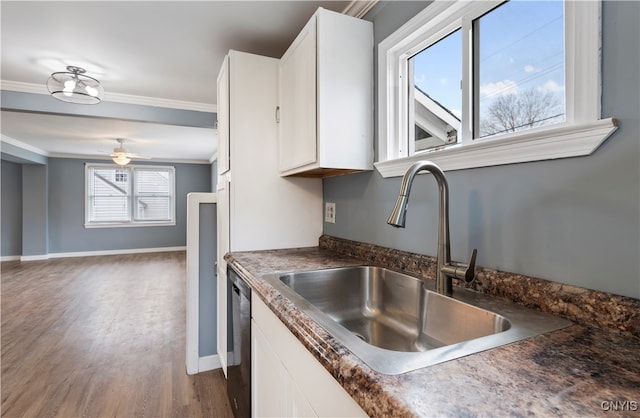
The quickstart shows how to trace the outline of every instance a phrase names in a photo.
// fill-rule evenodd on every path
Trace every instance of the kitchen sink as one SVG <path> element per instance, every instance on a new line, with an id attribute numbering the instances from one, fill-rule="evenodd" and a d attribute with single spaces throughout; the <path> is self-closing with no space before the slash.
<path id="1" fill-rule="evenodd" d="M 398 351 L 422 351 L 505 331 L 510 328 L 510 322 L 503 316 L 424 289 L 419 279 L 381 268 L 371 267 L 347 268 L 295 273 L 280 276 L 279 280 L 331 319 L 350 331 L 364 341 L 377 347 Z"/>
<path id="2" fill-rule="evenodd" d="M 385 374 L 398 374 L 468 355 L 568 326 L 569 321 L 476 292 L 456 288 L 451 297 L 434 292 L 433 283 L 385 268 L 369 266 L 350 267 L 275 274 L 264 276 L 267 281 L 373 369 Z"/>

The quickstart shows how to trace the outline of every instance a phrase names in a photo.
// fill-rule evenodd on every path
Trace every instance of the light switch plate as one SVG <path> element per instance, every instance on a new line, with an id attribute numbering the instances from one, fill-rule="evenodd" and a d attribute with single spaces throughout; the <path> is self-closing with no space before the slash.
<path id="1" fill-rule="evenodd" d="M 336 215 L 336 208 L 335 203 L 330 202 L 326 202 L 325 205 L 325 222 L 330 223 L 335 223 Z"/>

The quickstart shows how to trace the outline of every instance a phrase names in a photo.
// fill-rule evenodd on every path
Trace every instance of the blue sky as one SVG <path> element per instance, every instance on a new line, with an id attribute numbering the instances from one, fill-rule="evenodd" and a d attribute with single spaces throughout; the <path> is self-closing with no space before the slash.
<path id="1" fill-rule="evenodd" d="M 480 100 L 481 112 L 490 104 L 492 99 L 501 95 L 515 93 L 533 88 L 551 92 L 564 102 L 564 26 L 562 1 L 541 1 L 513 0 L 493 10 L 479 19 L 480 29 L 479 51 L 480 55 Z M 459 115 L 461 104 L 460 84 L 461 74 L 461 32 L 457 31 L 428 48 L 414 57 L 414 78 L 416 85 L 450 110 Z"/>

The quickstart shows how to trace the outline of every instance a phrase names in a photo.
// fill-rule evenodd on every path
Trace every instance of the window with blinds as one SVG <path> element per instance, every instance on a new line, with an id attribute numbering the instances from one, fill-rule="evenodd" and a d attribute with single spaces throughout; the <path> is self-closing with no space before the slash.
<path id="1" fill-rule="evenodd" d="M 94 164 L 86 164 L 86 214 L 85 227 L 114 226 L 169 225 L 175 225 L 175 171 L 173 167 L 163 166 L 131 166 L 121 167 L 112 165 Z"/>

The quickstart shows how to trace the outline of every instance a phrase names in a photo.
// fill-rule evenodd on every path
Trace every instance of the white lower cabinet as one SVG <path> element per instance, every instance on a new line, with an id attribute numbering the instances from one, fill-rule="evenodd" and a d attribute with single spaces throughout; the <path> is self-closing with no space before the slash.
<path id="1" fill-rule="evenodd" d="M 279 417 L 283 417 L 287 416 L 286 404 L 286 386 L 287 376 L 286 371 L 258 325 L 252 320 L 251 343 L 252 357 L 251 361 L 252 401 L 252 416 Z"/>
<path id="2" fill-rule="evenodd" d="M 288 393 L 290 396 L 289 400 L 287 404 L 289 408 L 287 416 L 290 417 L 318 417 L 314 410 L 309 403 L 306 398 L 302 393 L 296 386 L 294 382 L 289 375 L 287 382 L 288 386 Z"/>
<path id="3" fill-rule="evenodd" d="M 254 293 L 252 299 L 252 417 L 366 417 L 367 415 L 360 407 L 281 322 L 262 301 L 258 295 Z"/>

